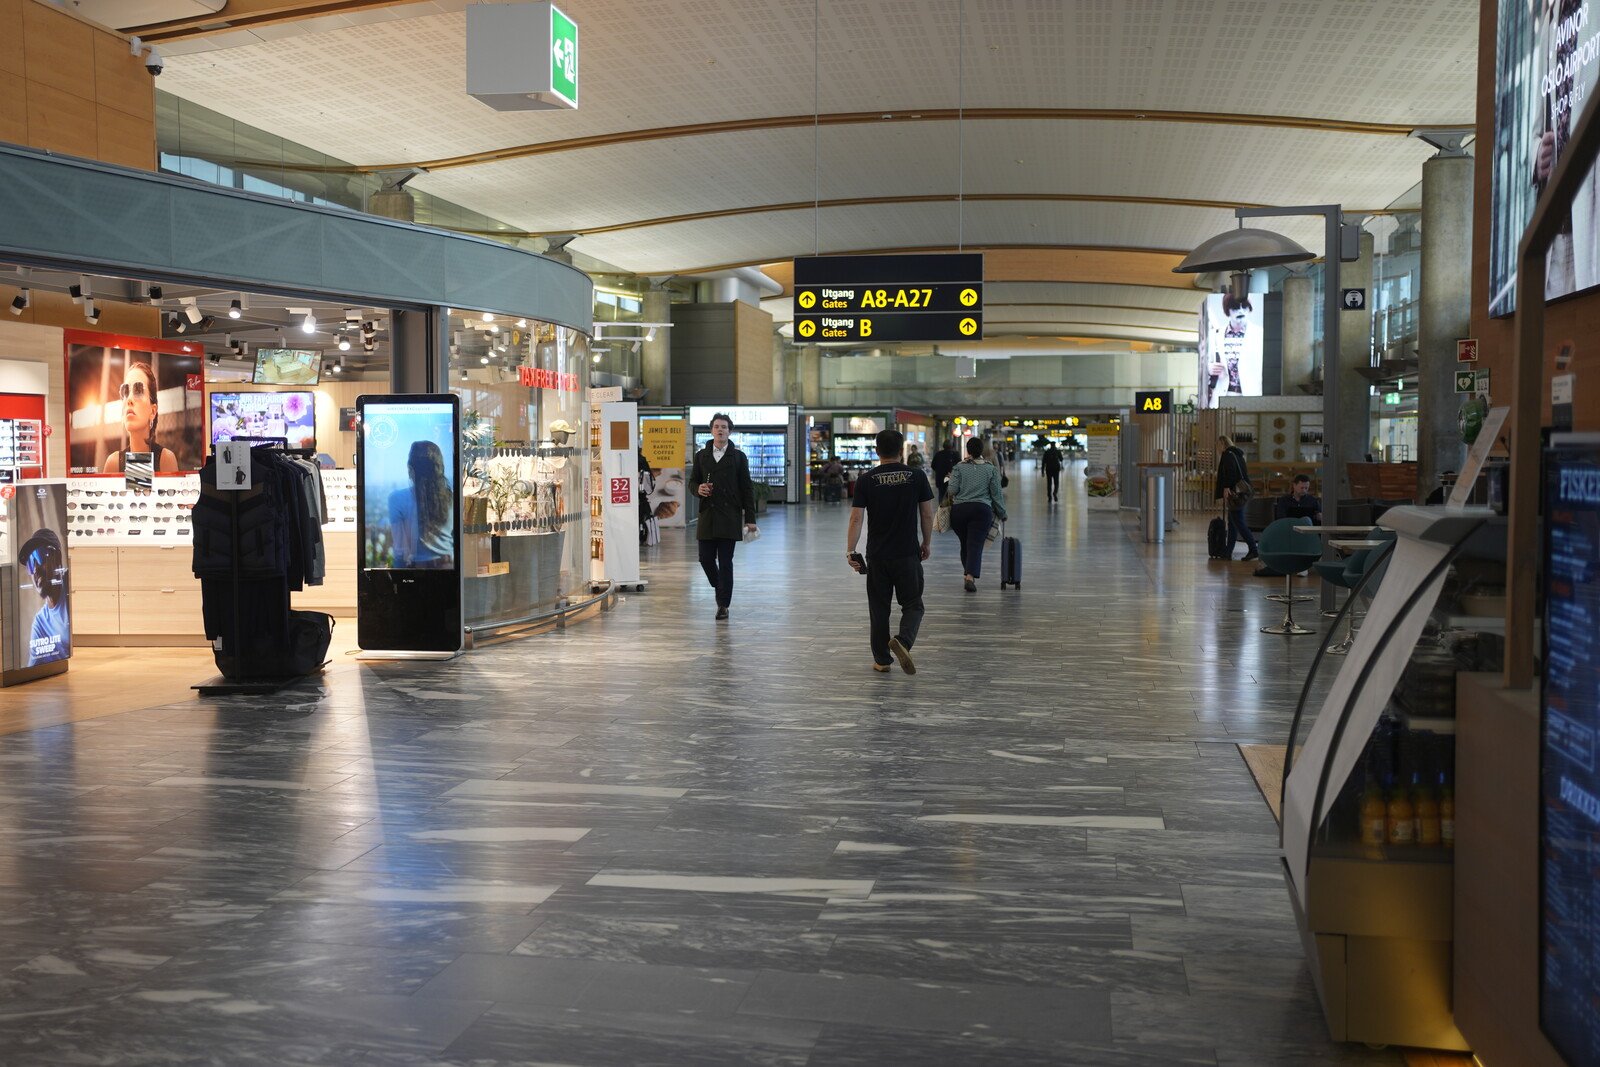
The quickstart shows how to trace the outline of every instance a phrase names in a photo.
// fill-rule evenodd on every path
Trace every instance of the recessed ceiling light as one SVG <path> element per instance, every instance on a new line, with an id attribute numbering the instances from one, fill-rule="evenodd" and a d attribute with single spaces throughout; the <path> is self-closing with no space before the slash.
<path id="1" fill-rule="evenodd" d="M 495 315 L 492 313 L 486 312 L 482 314 L 482 321 L 489 323 L 495 321 Z"/>

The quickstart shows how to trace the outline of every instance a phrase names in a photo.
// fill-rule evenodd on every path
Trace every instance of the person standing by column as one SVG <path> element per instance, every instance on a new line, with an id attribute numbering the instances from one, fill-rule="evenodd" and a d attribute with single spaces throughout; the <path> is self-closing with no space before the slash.
<path id="1" fill-rule="evenodd" d="M 728 619 L 734 582 L 733 559 L 736 545 L 745 535 L 757 531 L 754 492 L 746 454 L 729 441 L 733 428 L 730 416 L 718 412 L 711 421 L 712 439 L 695 455 L 690 488 L 701 500 L 697 531 L 699 560 L 709 582 L 716 591 L 716 620 Z"/>
<path id="2" fill-rule="evenodd" d="M 1228 528 L 1226 558 L 1231 559 L 1234 547 L 1241 538 L 1246 543 L 1248 552 L 1241 560 L 1248 561 L 1259 558 L 1257 543 L 1249 527 L 1245 513 L 1251 492 L 1247 461 L 1242 450 L 1237 447 L 1228 435 L 1218 437 L 1218 470 L 1215 489 L 1215 499 L 1222 501 L 1227 516 Z"/>
<path id="3" fill-rule="evenodd" d="M 923 598 L 924 580 L 922 563 L 930 557 L 934 515 L 933 492 L 922 470 L 903 463 L 904 437 L 900 431 L 884 430 L 875 437 L 880 464 L 857 479 L 847 536 L 847 561 L 866 575 L 873 670 L 882 673 L 890 670 L 892 655 L 907 675 L 917 672 L 910 652 L 924 614 Z M 890 637 L 891 598 L 898 601 L 902 613 L 898 633 Z M 865 561 L 857 554 L 863 516 L 869 520 Z"/>
<path id="4" fill-rule="evenodd" d="M 996 517 L 1003 520 L 1007 517 L 999 468 L 983 460 L 985 442 L 975 437 L 967 441 L 968 458 L 954 467 L 947 486 L 947 493 L 951 501 L 950 528 L 956 532 L 961 546 L 964 574 L 964 588 L 969 592 L 976 592 L 976 581 L 981 576 L 982 554 Z"/>
<path id="5" fill-rule="evenodd" d="M 1041 459 L 1042 470 L 1047 483 L 1047 501 L 1052 502 L 1059 502 L 1060 478 L 1063 464 L 1061 452 L 1053 440 L 1049 445 L 1043 453 Z"/>

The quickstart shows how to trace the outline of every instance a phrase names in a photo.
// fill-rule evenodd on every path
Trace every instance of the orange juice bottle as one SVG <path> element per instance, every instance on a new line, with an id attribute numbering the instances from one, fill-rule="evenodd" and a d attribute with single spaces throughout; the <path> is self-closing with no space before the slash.
<path id="1" fill-rule="evenodd" d="M 1381 791 L 1375 781 L 1370 779 L 1364 792 L 1360 808 L 1361 843 L 1368 848 L 1381 848 L 1386 838 L 1386 808 Z"/>
<path id="2" fill-rule="evenodd" d="M 1405 788 L 1398 785 L 1391 790 L 1386 809 L 1386 845 L 1393 847 L 1409 847 L 1415 844 L 1415 815 L 1413 806 Z"/>
<path id="3" fill-rule="evenodd" d="M 1437 847 L 1441 846 L 1442 830 L 1440 803 L 1432 788 L 1414 780 L 1414 805 L 1415 839 L 1418 846 L 1425 847 Z"/>

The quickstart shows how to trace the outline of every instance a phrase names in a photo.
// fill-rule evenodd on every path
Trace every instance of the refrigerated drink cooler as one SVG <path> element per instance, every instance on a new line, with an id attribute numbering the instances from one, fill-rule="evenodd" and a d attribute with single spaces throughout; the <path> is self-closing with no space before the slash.
<path id="1" fill-rule="evenodd" d="M 730 440 L 748 456 L 752 481 L 767 485 L 770 490 L 769 503 L 800 504 L 805 486 L 807 455 L 804 409 L 791 405 L 766 405 L 762 406 L 694 406 L 689 409 L 695 452 L 704 447 L 711 438 L 710 421 L 718 412 L 727 413 L 735 428 Z"/>

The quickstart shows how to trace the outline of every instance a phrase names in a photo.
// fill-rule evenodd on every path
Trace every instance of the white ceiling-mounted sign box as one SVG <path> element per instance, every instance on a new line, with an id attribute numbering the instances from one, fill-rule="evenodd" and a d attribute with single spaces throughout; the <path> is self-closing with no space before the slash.
<path id="1" fill-rule="evenodd" d="M 473 4 L 466 7 L 467 55 L 467 93 L 500 112 L 578 108 L 578 27 L 572 19 L 550 2 Z"/>

